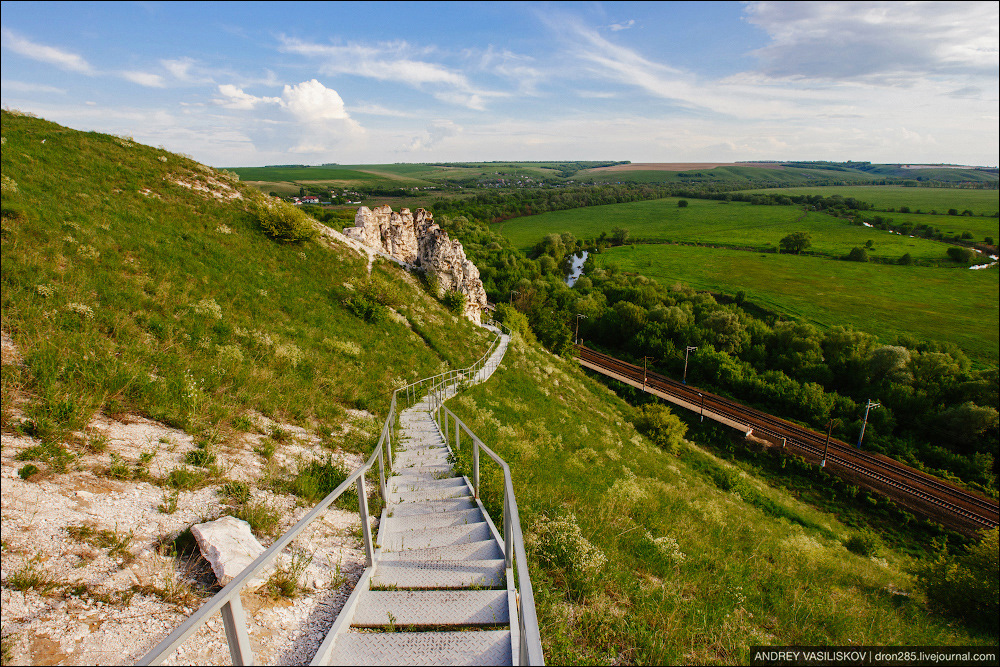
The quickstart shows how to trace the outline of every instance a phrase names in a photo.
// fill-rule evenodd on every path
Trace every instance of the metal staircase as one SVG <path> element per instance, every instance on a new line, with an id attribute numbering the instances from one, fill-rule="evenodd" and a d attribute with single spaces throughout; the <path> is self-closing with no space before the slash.
<path id="1" fill-rule="evenodd" d="M 533 597 L 510 471 L 506 463 L 483 443 L 443 403 L 466 383 L 476 384 L 489 378 L 504 356 L 510 337 L 492 326 L 497 336 L 488 353 L 473 366 L 422 380 L 394 392 L 389 413 L 376 448 L 368 460 L 240 574 L 143 658 L 140 664 L 160 664 L 215 613 L 221 612 L 234 664 L 254 664 L 239 591 L 352 485 L 357 487 L 367 567 L 310 664 L 405 665 L 469 664 L 474 665 L 544 665 Z M 499 532 L 478 498 L 480 453 L 489 456 L 504 472 L 503 521 Z M 377 540 L 372 540 L 368 516 L 367 476 L 377 473 L 380 496 L 385 500 Z M 453 473 L 451 441 L 461 449 L 463 431 L 472 447 L 472 480 Z M 397 413 L 398 401 L 410 406 Z M 397 414 L 401 433 L 395 434 Z"/>
<path id="2" fill-rule="evenodd" d="M 359 583 L 312 664 L 344 665 L 430 664 L 510 665 L 520 661 L 516 589 L 505 558 L 504 543 L 467 477 L 454 475 L 451 462 L 453 452 L 433 415 L 443 399 L 457 391 L 456 383 L 443 385 L 400 414 L 400 437 L 394 460 L 394 474 L 389 478 L 387 503 L 380 526 L 371 577 Z M 496 364 L 488 364 L 470 380 L 477 382 L 485 380 Z M 508 337 L 504 336 L 494 353 L 498 361 L 505 352 Z"/>

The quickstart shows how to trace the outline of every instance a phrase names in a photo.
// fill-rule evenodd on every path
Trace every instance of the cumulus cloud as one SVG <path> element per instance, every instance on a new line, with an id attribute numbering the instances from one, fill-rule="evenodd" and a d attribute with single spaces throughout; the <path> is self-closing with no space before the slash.
<path id="1" fill-rule="evenodd" d="M 32 59 L 54 65 L 62 69 L 90 75 L 96 74 L 94 68 L 80 55 L 56 47 L 39 44 L 21 36 L 6 28 L 2 28 L 2 42 L 3 46 L 19 54 Z"/>
<path id="2" fill-rule="evenodd" d="M 850 2 L 798 3 L 765 1 L 749 3 L 745 8 L 746 20 L 766 31 L 772 42 L 754 53 L 760 58 L 763 72 L 772 77 L 862 81 L 878 85 L 908 85 L 926 76 L 947 75 L 996 76 L 1000 14 L 996 2 L 938 2 L 916 3 L 886 2 Z"/>
<path id="3" fill-rule="evenodd" d="M 321 153 L 329 150 L 343 141 L 364 135 L 364 128 L 349 115 L 343 100 L 337 91 L 326 87 L 315 78 L 295 85 L 284 85 L 281 97 L 255 96 L 232 84 L 223 84 L 218 86 L 219 97 L 214 100 L 216 104 L 229 109 L 247 111 L 268 106 L 282 111 L 289 115 L 302 129 L 300 142 L 289 151 L 295 153 Z"/>

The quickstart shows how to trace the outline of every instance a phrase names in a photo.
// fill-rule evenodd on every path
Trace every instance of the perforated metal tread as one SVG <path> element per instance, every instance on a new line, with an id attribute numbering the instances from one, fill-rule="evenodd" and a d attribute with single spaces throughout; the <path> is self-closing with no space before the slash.
<path id="1" fill-rule="evenodd" d="M 422 489 L 438 489 L 454 487 L 467 487 L 464 477 L 459 476 L 455 477 L 439 478 L 434 477 L 428 478 L 422 478 L 417 476 L 403 475 L 396 475 L 390 478 L 387 485 L 390 491 L 396 491 L 401 492 Z"/>
<path id="2" fill-rule="evenodd" d="M 363 592 L 359 599 L 352 624 L 356 627 L 372 627 L 393 626 L 397 627 L 457 625 L 462 626 L 497 626 L 510 623 L 507 590 L 389 591 L 369 591 Z"/>
<path id="3" fill-rule="evenodd" d="M 338 637 L 330 658 L 330 665 L 512 665 L 511 635 L 509 631 L 492 630 L 467 632 L 362 632 L 356 631 L 348 632 Z"/>
<path id="4" fill-rule="evenodd" d="M 422 549 L 408 549 L 400 551 L 382 552 L 380 558 L 380 562 L 390 560 L 423 560 L 432 561 L 474 559 L 478 560 L 485 559 L 500 559 L 504 558 L 502 548 L 492 539 L 473 543 L 437 547 Z"/>
<path id="5" fill-rule="evenodd" d="M 388 509 L 391 517 L 400 517 L 431 513 L 436 513 L 477 508 L 477 504 L 471 497 L 429 501 L 411 502 L 389 505 Z"/>
<path id="6" fill-rule="evenodd" d="M 493 537 L 488 524 L 484 521 L 477 523 L 417 530 L 405 530 L 378 535 L 383 553 L 407 550 L 424 549 L 465 544 L 488 540 Z"/>
<path id="7" fill-rule="evenodd" d="M 474 524 L 485 520 L 481 511 L 476 507 L 475 509 L 452 511 L 430 514 L 421 514 L 406 516 L 393 516 L 388 518 L 383 522 L 381 530 L 388 534 L 408 530 L 420 530 L 430 528 Z"/>
<path id="8" fill-rule="evenodd" d="M 451 487 L 422 489 L 414 491 L 396 492 L 389 492 L 389 503 L 404 503 L 416 501 L 439 500 L 466 497 L 471 497 L 471 490 L 466 486 L 461 487 Z"/>
<path id="9" fill-rule="evenodd" d="M 473 586 L 502 587 L 506 581 L 505 563 L 504 559 L 478 560 L 398 560 L 382 558 L 371 579 L 371 587 L 394 586 L 400 588 L 416 589 L 467 588 Z"/>

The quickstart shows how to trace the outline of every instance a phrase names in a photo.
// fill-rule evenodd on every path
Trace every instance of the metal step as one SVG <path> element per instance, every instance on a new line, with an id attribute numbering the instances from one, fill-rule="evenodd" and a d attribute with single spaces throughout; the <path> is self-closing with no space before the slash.
<path id="1" fill-rule="evenodd" d="M 512 665 L 511 632 L 495 630 L 492 631 L 411 633 L 407 632 L 348 632 L 337 638 L 328 663 L 334 665 Z"/>
<path id="2" fill-rule="evenodd" d="M 371 587 L 393 587 L 401 589 L 462 589 L 474 586 L 498 588 L 505 585 L 505 563 L 504 559 L 448 560 L 397 560 L 384 557 L 380 559 L 370 582 Z"/>
<path id="3" fill-rule="evenodd" d="M 405 468 L 398 467 L 395 476 L 405 476 L 413 478 L 426 479 L 438 479 L 438 475 L 451 472 L 453 467 L 452 465 L 445 463 L 443 464 L 435 464 L 424 466 L 417 466 Z"/>
<path id="4" fill-rule="evenodd" d="M 375 627 L 392 626 L 406 628 L 410 626 L 444 626 L 448 625 L 471 626 L 482 625 L 494 627 L 510 623 L 507 590 L 451 590 L 447 591 L 367 591 L 359 597 L 352 622 L 353 627 Z"/>
<path id="5" fill-rule="evenodd" d="M 465 477 L 460 476 L 425 479 L 417 476 L 403 475 L 396 475 L 388 479 L 387 486 L 390 491 L 402 492 L 423 489 L 435 489 L 453 487 L 466 487 Z"/>
<path id="6" fill-rule="evenodd" d="M 447 487 L 439 489 L 426 489 L 411 491 L 393 492 L 389 492 L 389 503 L 402 504 L 412 502 L 441 500 L 465 497 L 472 497 L 472 490 L 466 486 L 461 487 Z"/>
<path id="7" fill-rule="evenodd" d="M 404 516 L 395 516 L 388 518 L 384 521 L 380 530 L 389 533 L 411 530 L 419 530 L 450 526 L 474 524 L 485 520 L 481 511 L 476 509 L 454 511 L 439 513 Z"/>
<path id="8" fill-rule="evenodd" d="M 417 502 L 411 502 L 388 505 L 387 509 L 389 517 L 395 517 L 412 516 L 421 514 L 438 513 L 459 510 L 473 509 L 478 507 L 474 499 L 470 497 L 462 497 L 449 499 Z"/>
<path id="9" fill-rule="evenodd" d="M 478 523 L 421 530 L 406 530 L 379 534 L 379 541 L 383 553 L 417 549 L 424 549 L 465 544 L 487 540 L 493 537 L 488 524 L 484 520 Z"/>
<path id="10" fill-rule="evenodd" d="M 382 552 L 379 562 L 391 560 L 423 560 L 432 561 L 472 559 L 476 560 L 487 559 L 500 559 L 504 558 L 501 546 L 495 540 L 491 539 L 478 542 L 421 549 L 412 549 L 390 552 Z"/>

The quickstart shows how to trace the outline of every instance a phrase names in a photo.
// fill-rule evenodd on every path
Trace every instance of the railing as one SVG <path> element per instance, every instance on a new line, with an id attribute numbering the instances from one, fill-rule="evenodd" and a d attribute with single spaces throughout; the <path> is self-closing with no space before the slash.
<path id="1" fill-rule="evenodd" d="M 520 642 L 519 661 L 521 665 L 544 665 L 537 617 L 518 511 L 509 465 L 480 440 L 449 408 L 440 403 L 433 410 L 447 442 L 449 417 L 454 425 L 454 441 L 456 450 L 461 448 L 461 432 L 465 432 L 472 441 L 473 462 L 472 467 L 475 499 L 480 499 L 480 451 L 484 452 L 502 468 L 504 479 L 503 522 L 504 554 L 508 582 L 514 581 L 514 565 L 516 570 L 519 593 L 517 600 L 517 612 Z"/>
<path id="2" fill-rule="evenodd" d="M 497 362 L 490 362 L 491 357 L 501 342 L 501 335 L 497 335 L 486 354 L 466 369 L 450 371 L 412 383 L 393 391 L 388 416 L 382 428 L 378 444 L 367 461 L 354 471 L 334 490 L 259 556 L 246 568 L 140 660 L 139 665 L 159 665 L 217 612 L 221 612 L 233 665 L 253 665 L 254 657 L 250 646 L 245 613 L 243 609 L 240 594 L 244 587 L 273 562 L 281 551 L 338 498 L 352 486 L 356 486 L 365 553 L 366 567 L 372 567 L 374 559 L 374 543 L 372 538 L 365 475 L 378 462 L 380 496 L 385 502 L 388 497 L 386 489 L 386 463 L 391 471 L 393 463 L 392 445 L 396 437 L 395 428 L 399 396 L 405 396 L 408 407 L 417 402 L 420 388 L 426 385 L 429 396 L 443 395 L 447 388 L 462 380 L 473 379 L 485 368 L 495 369 Z M 534 607 L 532 602 L 531 611 L 533 619 Z M 537 633 L 537 620 L 534 624 Z"/>

